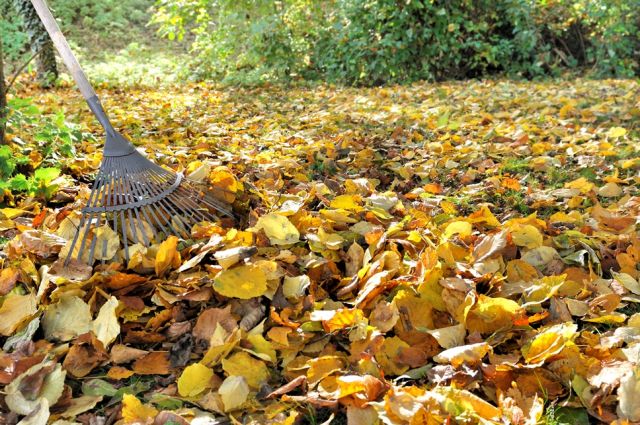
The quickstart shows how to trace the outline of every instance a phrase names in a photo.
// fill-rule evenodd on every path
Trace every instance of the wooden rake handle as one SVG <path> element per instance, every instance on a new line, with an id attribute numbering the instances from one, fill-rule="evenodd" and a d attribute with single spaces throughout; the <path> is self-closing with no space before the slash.
<path id="1" fill-rule="evenodd" d="M 77 59 L 73 53 L 66 39 L 62 33 L 56 21 L 49 8 L 44 0 L 31 0 L 31 2 L 44 25 L 54 44 L 61 57 L 63 62 L 73 77 L 77 85 L 85 100 L 89 100 L 96 97 L 96 93 L 88 80 Z"/>

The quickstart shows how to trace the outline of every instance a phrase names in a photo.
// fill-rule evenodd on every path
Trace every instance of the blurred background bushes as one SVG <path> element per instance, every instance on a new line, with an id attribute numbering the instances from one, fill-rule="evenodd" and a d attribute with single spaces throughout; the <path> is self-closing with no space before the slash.
<path id="1" fill-rule="evenodd" d="M 409 82 L 419 80 L 461 79 L 497 75 L 519 78 L 533 78 L 558 75 L 568 70 L 597 78 L 637 76 L 640 72 L 640 0 L 354 0 L 130 0 L 50 0 L 56 15 L 74 42 L 86 51 L 116 52 L 134 43 L 137 49 L 158 45 L 158 35 L 172 41 L 178 67 L 183 78 L 215 80 L 233 83 L 256 83 L 305 79 L 360 85 Z M 28 39 L 21 31 L 20 17 L 11 11 L 11 0 L 0 0 L 1 29 L 7 57 L 14 60 L 24 51 Z M 142 56 L 147 61 L 154 61 L 153 56 Z"/>

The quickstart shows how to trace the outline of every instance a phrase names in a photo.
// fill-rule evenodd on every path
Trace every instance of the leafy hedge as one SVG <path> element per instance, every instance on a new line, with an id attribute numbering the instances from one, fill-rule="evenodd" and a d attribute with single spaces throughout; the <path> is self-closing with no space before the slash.
<path id="1" fill-rule="evenodd" d="M 308 0 L 184 0 L 157 0 L 153 20 L 163 35 L 177 40 L 191 33 L 194 58 L 190 68 L 202 77 L 259 81 L 300 76 L 366 85 L 427 79 L 433 80 L 474 77 L 498 72 L 525 77 L 554 74 L 568 68 L 586 68 L 595 76 L 631 76 L 639 73 L 640 33 L 639 0 L 335 0 L 320 2 Z"/>

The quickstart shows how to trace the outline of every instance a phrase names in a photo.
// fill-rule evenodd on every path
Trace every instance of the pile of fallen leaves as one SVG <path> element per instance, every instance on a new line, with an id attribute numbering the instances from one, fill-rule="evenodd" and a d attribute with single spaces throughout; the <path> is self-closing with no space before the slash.
<path id="1" fill-rule="evenodd" d="M 64 253 L 100 158 L 100 148 L 85 142 L 76 157 L 61 164 L 67 182 L 48 204 L 27 197 L 0 209 L 0 236 L 8 240 L 1 252 L 0 291 L 0 423 L 44 424 L 221 423 L 272 424 L 332 423 L 367 424 L 514 423 L 627 423 L 640 421 L 640 241 L 637 222 L 640 213 L 639 86 L 633 81 L 580 81 L 549 83 L 469 82 L 370 89 L 304 88 L 216 89 L 203 84 L 172 88 L 102 89 L 101 95 L 117 126 L 155 161 L 220 189 L 240 220 L 197 224 L 186 241 L 172 236 L 134 247 L 126 264 L 119 234 L 103 230 L 94 237 L 109 238 L 108 258 L 91 266 L 75 262 L 63 268 Z M 44 93 L 25 88 L 43 110 L 62 110 L 99 136 L 100 131 L 71 87 Z M 29 144 L 29 133 L 9 135 Z"/>

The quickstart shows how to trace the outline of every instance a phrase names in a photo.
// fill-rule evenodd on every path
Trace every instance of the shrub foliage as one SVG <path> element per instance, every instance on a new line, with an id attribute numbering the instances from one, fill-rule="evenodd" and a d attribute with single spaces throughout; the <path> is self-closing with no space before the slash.
<path id="1" fill-rule="evenodd" d="M 320 77 L 335 81 L 366 85 L 427 79 L 433 80 L 474 77 L 499 72 L 525 77 L 555 74 L 567 68 L 586 68 L 596 76 L 630 76 L 639 73 L 637 58 L 640 51 L 640 18 L 634 11 L 640 9 L 640 0 L 335 0 L 320 2 L 309 0 L 157 0 L 152 22 L 159 25 L 160 33 L 172 39 L 180 39 L 192 34 L 193 69 L 206 76 L 259 81 L 276 77 Z"/>

